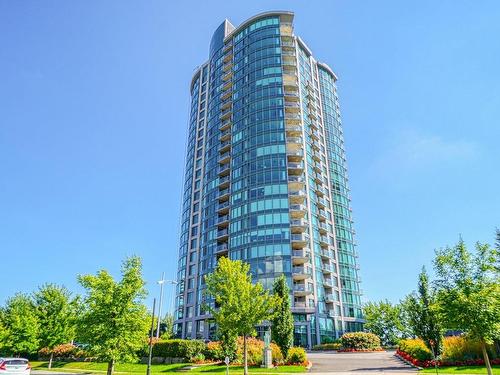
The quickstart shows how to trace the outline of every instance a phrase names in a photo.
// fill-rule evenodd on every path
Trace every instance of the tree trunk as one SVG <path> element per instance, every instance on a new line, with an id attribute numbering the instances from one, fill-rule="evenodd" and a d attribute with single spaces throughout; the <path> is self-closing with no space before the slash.
<path id="1" fill-rule="evenodd" d="M 485 341 L 483 339 L 481 342 L 481 346 L 484 360 L 487 370 L 488 375 L 492 375 L 492 370 L 488 355 Z"/>
<path id="2" fill-rule="evenodd" d="M 51 351 L 49 359 L 48 368 L 49 369 L 53 368 L 52 367 L 53 357 L 53 352 Z"/>
<path id="3" fill-rule="evenodd" d="M 113 359 L 108 362 L 107 375 L 113 375 L 115 362 L 114 359 Z"/>
<path id="4" fill-rule="evenodd" d="M 245 335 L 243 336 L 244 344 L 244 375 L 248 375 L 248 371 L 247 354 L 247 336 Z M 489 375 L 491 375 L 490 373 Z"/>

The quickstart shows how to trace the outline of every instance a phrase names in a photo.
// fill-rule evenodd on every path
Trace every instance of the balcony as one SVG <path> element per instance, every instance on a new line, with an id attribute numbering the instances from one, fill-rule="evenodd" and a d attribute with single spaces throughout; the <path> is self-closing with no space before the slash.
<path id="1" fill-rule="evenodd" d="M 328 247 L 330 244 L 330 242 L 327 236 L 323 235 L 320 235 L 319 238 L 319 242 L 321 247 Z"/>
<path id="2" fill-rule="evenodd" d="M 222 131 L 219 138 L 221 142 L 228 140 L 231 138 L 231 131 L 229 128 L 229 130 Z"/>
<path id="3" fill-rule="evenodd" d="M 294 284 L 293 287 L 293 292 L 295 296 L 304 296 L 312 294 L 313 292 L 312 288 L 307 285 L 303 284 Z"/>
<path id="4" fill-rule="evenodd" d="M 230 204 L 229 200 L 224 202 L 219 204 L 217 209 L 219 214 L 224 214 L 229 212 Z M 224 189 L 228 191 L 226 192 L 229 192 L 229 189 Z"/>
<path id="5" fill-rule="evenodd" d="M 293 175 L 302 174 L 304 171 L 304 164 L 301 162 L 289 162 L 287 165 L 289 175 L 290 174 L 295 174 Z"/>
<path id="6" fill-rule="evenodd" d="M 291 185 L 292 190 L 297 190 L 297 188 L 299 189 L 303 186 L 305 185 L 305 181 L 304 177 L 295 175 L 289 175 L 288 177 L 288 181 L 289 185 Z"/>
<path id="7" fill-rule="evenodd" d="M 292 275 L 293 279 L 298 280 L 303 280 L 311 277 L 312 273 L 311 268 L 309 267 L 299 267 L 295 266 L 293 267 L 292 268 Z"/>
<path id="8" fill-rule="evenodd" d="M 219 176 L 222 176 L 229 175 L 230 169 L 230 168 L 229 164 L 225 164 L 220 166 L 219 167 L 218 172 Z"/>
<path id="9" fill-rule="evenodd" d="M 315 308 L 314 306 L 310 306 L 307 302 L 299 301 L 294 301 L 293 307 L 292 308 L 294 312 L 307 313 L 313 313 L 315 312 Z"/>
<path id="10" fill-rule="evenodd" d="M 232 49 L 233 45 L 232 38 L 229 42 L 224 45 L 223 52 L 225 53 L 231 49 Z"/>
<path id="11" fill-rule="evenodd" d="M 228 109 L 222 111 L 221 116 L 220 114 L 220 119 L 223 121 L 230 118 L 232 114 L 232 108 L 228 108 Z"/>
<path id="12" fill-rule="evenodd" d="M 289 199 L 292 204 L 297 204 L 304 203 L 304 201 L 306 197 L 307 196 L 305 191 L 303 190 L 296 190 L 294 191 L 289 191 Z"/>
<path id="13" fill-rule="evenodd" d="M 298 85 L 297 76 L 296 74 L 283 74 L 283 84 L 285 88 L 292 86 L 296 86 Z"/>
<path id="14" fill-rule="evenodd" d="M 327 214 L 325 210 L 321 209 L 319 209 L 317 213 L 318 214 L 318 218 L 320 221 L 324 221 L 327 220 Z"/>
<path id="15" fill-rule="evenodd" d="M 323 208 L 327 207 L 327 203 L 325 199 L 321 197 L 317 197 L 317 203 L 316 201 L 318 208 Z"/>
<path id="16" fill-rule="evenodd" d="M 287 144 L 294 144 L 302 146 L 303 142 L 303 141 L 302 137 L 288 137 L 286 138 Z"/>
<path id="17" fill-rule="evenodd" d="M 228 139 L 227 141 L 221 142 L 219 148 L 219 152 L 222 153 L 229 151 L 231 147 L 231 143 Z"/>
<path id="18" fill-rule="evenodd" d="M 326 222 L 319 222 L 318 225 L 318 227 L 320 234 L 324 235 L 327 234 L 328 230 L 328 226 L 327 226 Z"/>
<path id="19" fill-rule="evenodd" d="M 223 62 L 226 63 L 230 61 L 232 61 L 233 57 L 233 55 L 232 50 L 229 50 L 228 53 L 225 54 L 223 58 Z"/>
<path id="20" fill-rule="evenodd" d="M 227 253 L 229 249 L 229 247 L 227 243 L 223 243 L 218 245 L 217 244 L 216 253 L 218 254 L 223 253 Z"/>
<path id="21" fill-rule="evenodd" d="M 328 303 L 333 303 L 335 302 L 335 298 L 334 298 L 333 294 L 328 294 L 326 295 L 325 296 L 325 302 Z"/>
<path id="22" fill-rule="evenodd" d="M 311 121 L 310 124 L 310 128 L 313 130 L 318 131 L 319 129 L 319 125 L 317 121 Z"/>
<path id="23" fill-rule="evenodd" d="M 306 220 L 300 219 L 292 219 L 291 221 L 290 219 L 290 224 L 292 233 L 297 232 L 302 232 L 306 231 L 308 227 L 308 223 Z"/>
<path id="24" fill-rule="evenodd" d="M 221 110 L 224 110 L 230 108 L 232 104 L 232 100 L 233 99 L 229 98 L 221 102 L 220 107 Z"/>
<path id="25" fill-rule="evenodd" d="M 307 210 L 307 208 L 305 205 L 301 204 L 291 204 L 289 210 L 290 208 L 290 216 L 293 218 L 303 218 Z"/>
<path id="26" fill-rule="evenodd" d="M 226 215 L 220 216 L 219 216 L 217 220 L 217 224 L 219 228 L 226 227 L 229 225 L 229 216 L 227 213 Z"/>
<path id="27" fill-rule="evenodd" d="M 335 270 L 333 266 L 329 264 L 323 264 L 321 269 L 324 274 L 330 275 L 335 273 Z"/>
<path id="28" fill-rule="evenodd" d="M 231 97 L 232 93 L 232 91 L 230 90 L 225 90 L 227 91 L 223 91 L 221 95 L 221 99 L 222 101 L 226 100 Z"/>
<path id="29" fill-rule="evenodd" d="M 327 249 L 322 249 L 320 253 L 320 254 L 324 261 L 325 260 L 329 261 L 332 257 L 333 254 Z"/>
<path id="30" fill-rule="evenodd" d="M 290 51 L 290 50 L 294 51 L 295 49 L 295 45 L 292 40 L 294 39 L 288 40 L 282 40 L 285 38 L 282 38 L 281 45 L 283 51 Z"/>
<path id="31" fill-rule="evenodd" d="M 290 162 L 291 161 L 299 161 L 303 159 L 304 155 L 303 150 L 298 150 L 294 149 L 296 150 L 287 150 L 287 156 Z"/>
<path id="32" fill-rule="evenodd" d="M 324 196 L 326 192 L 325 188 L 320 185 L 316 185 L 315 187 L 315 191 L 317 195 L 317 196 L 321 197 L 325 197 Z"/>
<path id="33" fill-rule="evenodd" d="M 217 240 L 227 240 L 229 234 L 229 230 L 226 228 L 227 229 L 218 230 L 217 233 Z"/>
<path id="34" fill-rule="evenodd" d="M 306 263 L 310 261 L 310 252 L 302 249 L 303 250 L 293 250 L 292 253 L 292 261 L 294 265 L 300 265 Z"/>
<path id="35" fill-rule="evenodd" d="M 333 288 L 334 286 L 332 280 L 329 278 L 325 279 L 323 279 L 323 286 L 326 288 Z"/>
<path id="36" fill-rule="evenodd" d="M 292 24 L 290 23 L 281 23 L 280 26 L 280 34 L 283 36 L 292 36 L 293 30 Z"/>
<path id="37" fill-rule="evenodd" d="M 302 135 L 302 129 L 303 129 L 301 125 L 286 123 L 286 129 L 285 127 L 286 132 L 292 136 L 298 136 Z"/>
<path id="38" fill-rule="evenodd" d="M 300 114 L 296 113 L 285 113 L 285 122 L 287 122 L 291 124 L 300 125 L 301 123 L 301 118 Z"/>
<path id="39" fill-rule="evenodd" d="M 227 189 L 220 190 L 219 193 L 218 198 L 219 202 L 228 201 L 230 196 L 230 193 L 229 188 L 225 188 Z"/>
<path id="40" fill-rule="evenodd" d="M 291 234 L 290 236 L 292 247 L 296 249 L 300 249 L 307 245 L 309 241 L 309 235 L 306 233 L 302 233 L 298 234 Z"/>
<path id="41" fill-rule="evenodd" d="M 319 173 L 316 172 L 312 174 L 313 177 L 315 182 L 318 184 L 321 184 L 323 181 L 322 175 Z"/>
<path id="42" fill-rule="evenodd" d="M 232 70 L 233 65 L 232 61 L 227 61 L 229 62 L 224 63 L 223 68 L 222 67 L 223 72 L 229 72 L 227 71 Z"/>
<path id="43" fill-rule="evenodd" d="M 219 126 L 219 130 L 222 131 L 228 130 L 231 126 L 232 124 L 232 120 L 229 118 L 221 122 L 221 124 Z"/>
<path id="44" fill-rule="evenodd" d="M 286 113 L 299 113 L 300 111 L 300 104 L 296 102 L 287 102 L 286 100 L 284 108 Z"/>
<path id="45" fill-rule="evenodd" d="M 312 150 L 311 155 L 313 159 L 313 160 L 317 161 L 321 161 L 321 154 L 317 151 L 313 151 Z"/>
<path id="46" fill-rule="evenodd" d="M 222 81 L 227 81 L 231 79 L 233 74 L 232 71 L 233 70 L 230 70 L 226 72 L 222 77 Z"/>
<path id="47" fill-rule="evenodd" d="M 227 176 L 219 177 L 219 189 L 228 187 L 230 182 L 230 177 L 228 174 Z"/>
<path id="48" fill-rule="evenodd" d="M 218 160 L 219 164 L 224 164 L 229 163 L 231 155 L 230 151 L 223 152 L 225 153 L 220 154 Z"/>

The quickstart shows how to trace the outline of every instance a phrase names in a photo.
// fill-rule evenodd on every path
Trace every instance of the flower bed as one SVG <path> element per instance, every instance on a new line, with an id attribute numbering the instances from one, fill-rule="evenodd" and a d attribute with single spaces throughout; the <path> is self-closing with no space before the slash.
<path id="1" fill-rule="evenodd" d="M 365 349 L 343 348 L 336 351 L 339 352 L 379 352 L 386 351 L 382 348 L 366 349 Z"/>
<path id="2" fill-rule="evenodd" d="M 446 361 L 436 360 L 438 361 L 430 360 L 420 360 L 413 357 L 407 353 L 398 349 L 396 352 L 396 354 L 407 361 L 411 363 L 415 366 L 424 368 L 433 367 L 464 366 L 484 366 L 485 364 L 483 359 L 473 359 L 458 361 Z M 500 365 L 500 359 L 493 359 L 489 361 L 493 365 Z"/>

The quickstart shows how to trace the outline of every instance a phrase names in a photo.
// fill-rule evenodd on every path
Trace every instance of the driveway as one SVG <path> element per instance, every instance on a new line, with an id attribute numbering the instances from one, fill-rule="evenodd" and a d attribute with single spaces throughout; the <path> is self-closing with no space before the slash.
<path id="1" fill-rule="evenodd" d="M 310 372 L 330 374 L 334 373 L 339 374 L 356 373 L 357 375 L 366 374 L 374 375 L 375 373 L 379 375 L 387 373 L 391 375 L 402 374 L 408 375 L 412 373 L 416 374 L 417 370 L 401 361 L 394 356 L 395 351 L 388 351 L 384 352 L 364 353 L 348 353 L 326 352 L 312 352 L 308 353 L 308 358 L 313 364 Z"/>

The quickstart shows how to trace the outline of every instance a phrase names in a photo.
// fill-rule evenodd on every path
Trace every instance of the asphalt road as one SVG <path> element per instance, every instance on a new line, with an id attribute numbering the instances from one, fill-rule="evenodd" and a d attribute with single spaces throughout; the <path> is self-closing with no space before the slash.
<path id="1" fill-rule="evenodd" d="M 359 353 L 316 352 L 308 353 L 308 358 L 313 364 L 310 372 L 315 373 L 334 374 L 351 374 L 356 373 L 356 375 L 367 374 L 373 375 L 376 374 L 380 375 L 386 373 L 391 375 L 402 374 L 406 375 L 417 372 L 417 370 L 403 362 L 394 356 L 394 351 L 388 351 L 387 352 Z"/>

